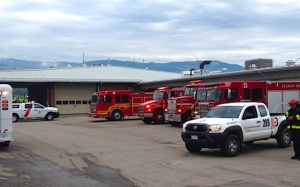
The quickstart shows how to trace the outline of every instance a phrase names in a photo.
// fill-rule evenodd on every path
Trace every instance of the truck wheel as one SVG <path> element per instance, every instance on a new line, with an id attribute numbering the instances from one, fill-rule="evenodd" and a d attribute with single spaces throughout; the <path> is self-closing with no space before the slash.
<path id="1" fill-rule="evenodd" d="M 221 145 L 221 150 L 224 156 L 231 157 L 233 157 L 237 155 L 240 150 L 241 146 L 241 143 L 239 139 L 235 134 L 232 134 L 228 136 L 224 144 Z"/>
<path id="2" fill-rule="evenodd" d="M 278 146 L 282 148 L 286 148 L 290 146 L 291 142 L 291 133 L 289 129 L 283 128 L 280 132 L 280 133 L 277 138 L 277 142 Z"/>
<path id="3" fill-rule="evenodd" d="M 116 110 L 112 113 L 111 117 L 112 116 L 111 118 L 113 119 L 111 120 L 118 121 L 123 119 L 123 115 L 121 111 L 120 110 Z"/>
<path id="4" fill-rule="evenodd" d="M 13 114 L 12 118 L 12 122 L 17 122 L 19 118 L 20 117 L 16 114 Z"/>
<path id="5" fill-rule="evenodd" d="M 179 127 L 180 126 L 180 122 L 169 122 L 172 126 Z"/>
<path id="6" fill-rule="evenodd" d="M 145 118 L 141 120 L 146 124 L 151 124 L 152 120 L 152 118 Z"/>
<path id="7" fill-rule="evenodd" d="M 9 147 L 10 143 L 11 142 L 5 142 L 1 144 L 3 147 Z"/>
<path id="8" fill-rule="evenodd" d="M 186 148 L 189 152 L 193 153 L 197 153 L 203 148 L 201 146 L 194 144 L 189 144 L 185 143 Z"/>
<path id="9" fill-rule="evenodd" d="M 54 119 L 54 115 L 52 113 L 48 113 L 45 118 L 46 121 L 53 120 Z"/>
<path id="10" fill-rule="evenodd" d="M 156 124 L 160 124 L 165 122 L 164 113 L 161 111 L 155 111 L 153 117 L 153 122 Z"/>

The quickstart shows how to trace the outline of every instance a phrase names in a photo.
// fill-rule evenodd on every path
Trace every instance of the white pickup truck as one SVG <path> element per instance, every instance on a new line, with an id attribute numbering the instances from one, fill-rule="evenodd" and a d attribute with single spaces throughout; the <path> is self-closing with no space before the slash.
<path id="1" fill-rule="evenodd" d="M 12 121 L 17 123 L 18 119 L 39 119 L 37 118 L 48 120 L 52 120 L 55 118 L 59 117 L 59 112 L 57 108 L 53 107 L 46 107 L 38 103 L 13 103 L 12 108 Z"/>
<path id="2" fill-rule="evenodd" d="M 265 104 L 253 102 L 240 102 L 238 103 L 230 103 L 218 105 L 212 109 L 202 118 L 191 120 L 184 123 L 181 135 L 187 150 L 194 153 L 198 152 L 203 148 L 220 148 L 224 156 L 232 157 L 237 155 L 241 149 L 243 143 L 246 145 L 251 145 L 254 141 L 261 140 L 265 140 L 271 138 L 275 138 L 279 147 L 285 148 L 290 146 L 291 142 L 291 134 L 287 127 L 289 124 L 284 114 L 275 114 L 271 116 Z"/>

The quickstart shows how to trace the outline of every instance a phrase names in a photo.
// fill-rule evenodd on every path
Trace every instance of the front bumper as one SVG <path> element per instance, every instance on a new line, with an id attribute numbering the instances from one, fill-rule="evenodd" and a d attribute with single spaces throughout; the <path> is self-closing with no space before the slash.
<path id="1" fill-rule="evenodd" d="M 142 119 L 149 118 L 153 118 L 153 113 L 140 113 L 139 115 Z"/>
<path id="2" fill-rule="evenodd" d="M 96 118 L 100 118 L 100 116 L 98 114 L 94 113 L 88 113 L 87 116 L 89 117 Z"/>
<path id="3" fill-rule="evenodd" d="M 58 118 L 59 116 L 59 112 L 55 113 L 54 114 L 54 118 Z"/>
<path id="4" fill-rule="evenodd" d="M 181 115 L 175 114 L 165 114 L 165 119 L 166 121 L 175 122 L 181 122 Z"/>
<path id="5" fill-rule="evenodd" d="M 224 133 L 217 133 L 201 132 L 183 131 L 182 130 L 181 136 L 183 141 L 188 144 L 196 144 L 204 148 L 213 148 L 220 147 L 221 144 L 225 142 L 226 138 L 226 134 Z"/>

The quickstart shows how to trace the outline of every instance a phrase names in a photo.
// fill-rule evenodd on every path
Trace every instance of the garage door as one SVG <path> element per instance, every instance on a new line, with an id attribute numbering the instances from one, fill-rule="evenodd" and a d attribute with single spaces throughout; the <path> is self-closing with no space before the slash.
<path id="1" fill-rule="evenodd" d="M 89 107 L 89 102 L 91 98 L 92 93 L 95 91 L 95 84 L 81 83 L 56 83 L 55 94 L 56 106 L 59 110 L 60 114 L 84 114 L 88 113 Z"/>

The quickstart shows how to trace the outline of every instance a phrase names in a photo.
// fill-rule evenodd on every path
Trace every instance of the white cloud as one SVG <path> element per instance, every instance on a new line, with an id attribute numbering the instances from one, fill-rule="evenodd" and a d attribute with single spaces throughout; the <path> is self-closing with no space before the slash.
<path id="1" fill-rule="evenodd" d="M 224 2 L 219 0 L 189 0 L 184 2 L 177 0 L 146 0 L 142 1 L 134 0 L 106 0 L 84 1 L 49 0 L 45 1 L 35 0 L 29 0 L 25 2 L 20 0 L 0 0 L 0 22 L 3 26 L 0 31 L 1 38 L 0 57 L 42 61 L 60 61 L 81 62 L 83 52 L 87 61 L 106 59 L 133 60 L 135 55 L 136 61 L 146 61 L 163 62 L 213 59 L 243 65 L 245 60 L 256 58 L 270 58 L 274 60 L 274 65 L 280 65 L 291 59 L 296 59 L 300 57 L 298 50 L 300 46 L 299 22 L 300 17 L 298 13 L 300 6 L 300 1 L 294 0 L 281 1 L 273 0 L 247 0 L 243 1 L 233 0 Z"/>

